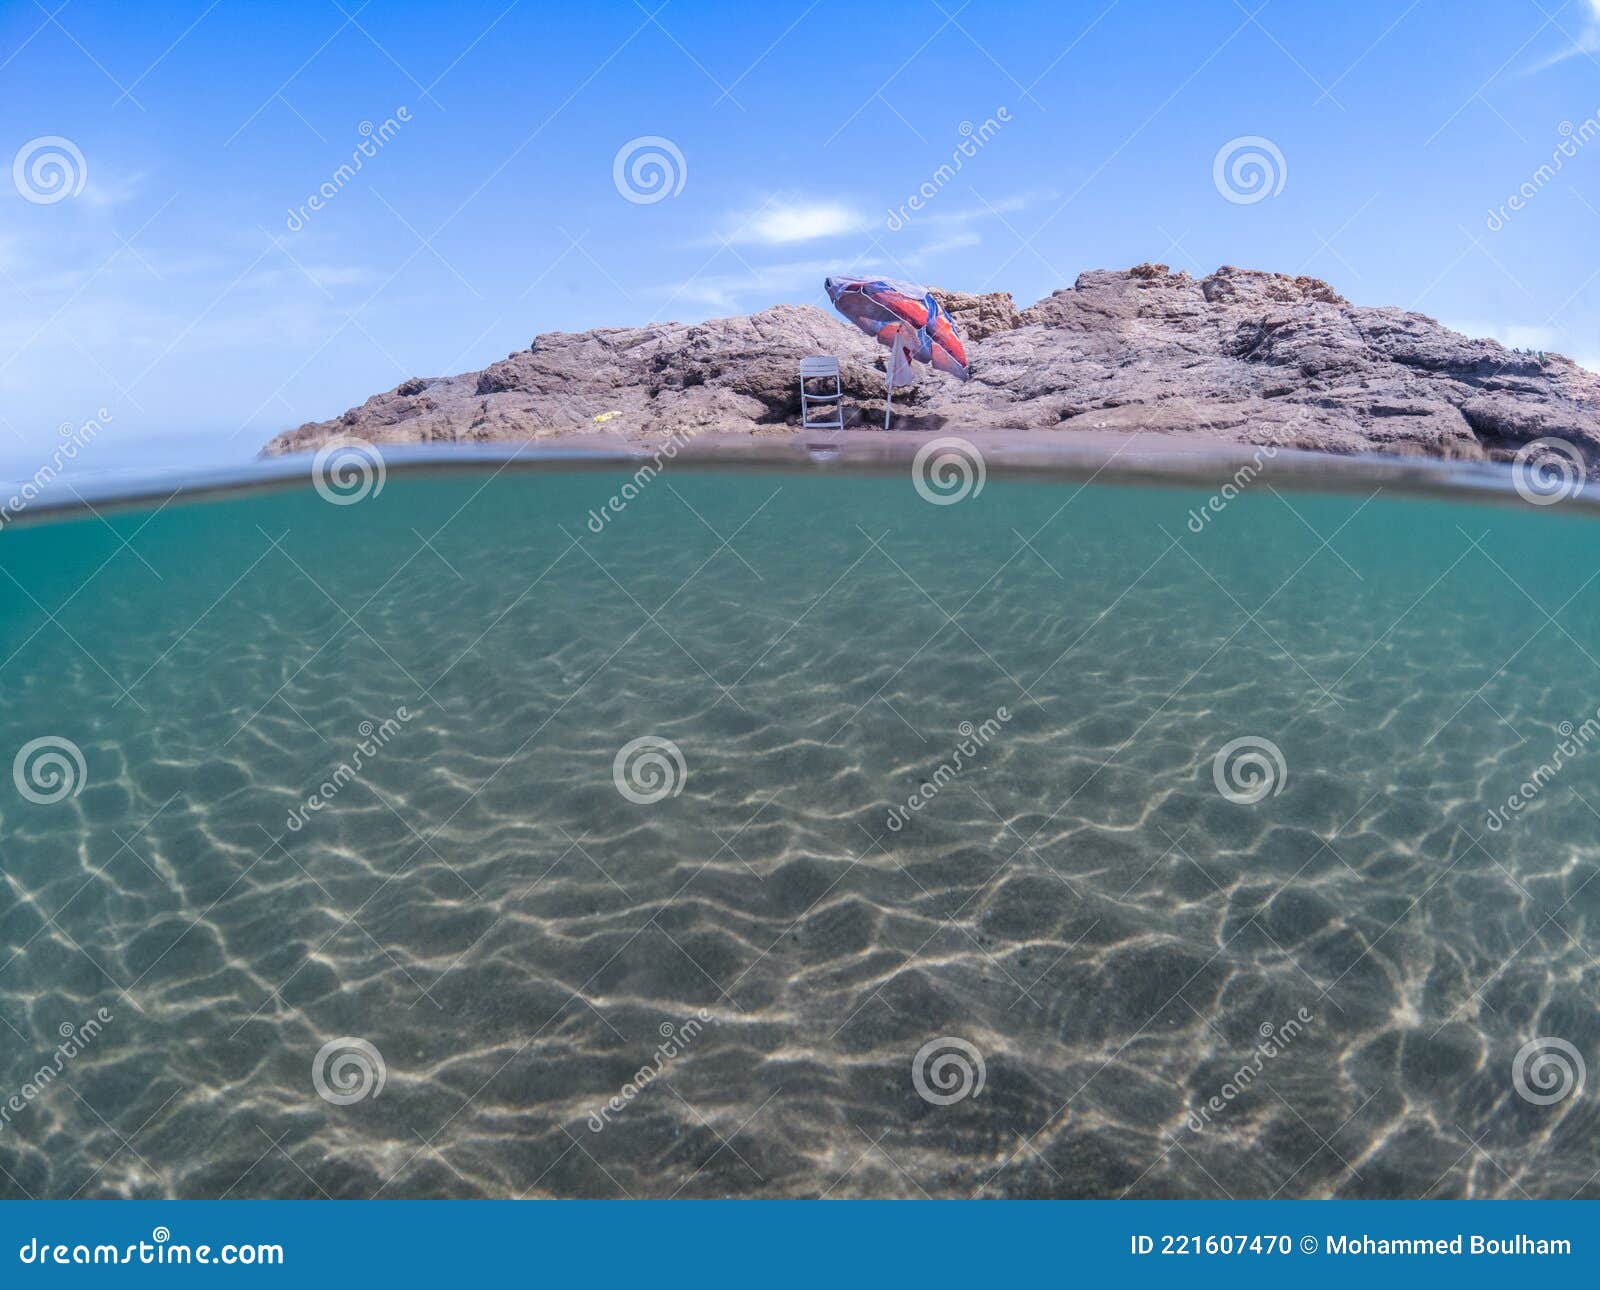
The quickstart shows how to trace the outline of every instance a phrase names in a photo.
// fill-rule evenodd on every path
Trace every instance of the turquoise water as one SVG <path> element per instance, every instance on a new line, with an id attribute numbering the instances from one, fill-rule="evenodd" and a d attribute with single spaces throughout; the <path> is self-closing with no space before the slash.
<path id="1" fill-rule="evenodd" d="M 1600 605 L 1593 521 L 1569 513 L 1370 494 L 1281 493 L 1264 480 L 1207 514 L 1209 490 L 999 479 L 955 505 L 929 505 L 906 478 L 678 467 L 625 500 L 618 469 L 392 476 L 357 505 L 330 505 L 309 488 L 96 516 L 0 533 L 0 748 L 15 774 L 1 778 L 0 1194 L 11 1196 L 1596 1196 L 1600 1159 L 1593 1091 L 1561 1077 L 1600 1058 L 1593 923 L 1600 914 L 1600 753 L 1582 727 L 1600 705 Z M 1490 818 L 1558 752 L 1573 747 L 1515 810 Z"/>

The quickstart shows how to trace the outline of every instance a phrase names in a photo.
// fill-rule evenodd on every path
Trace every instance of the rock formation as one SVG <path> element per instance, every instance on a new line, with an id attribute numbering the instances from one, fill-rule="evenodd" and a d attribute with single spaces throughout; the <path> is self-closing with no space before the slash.
<path id="1" fill-rule="evenodd" d="M 1019 311 L 1009 294 L 939 293 L 968 342 L 972 379 L 964 385 L 931 371 L 896 397 L 896 428 L 974 433 L 997 429 L 1142 430 L 1346 453 L 1369 451 L 1466 458 L 1505 457 L 1530 439 L 1553 435 L 1576 443 L 1590 461 L 1600 460 L 1600 377 L 1562 357 L 1509 350 L 1494 341 L 1465 338 L 1417 312 L 1352 305 L 1321 280 L 1226 267 L 1200 280 L 1154 263 L 1127 270 L 1087 272 L 1068 288 Z M 811 306 L 779 305 L 752 315 L 711 321 L 540 335 L 530 347 L 478 372 L 439 378 L 413 378 L 330 421 L 309 423 L 274 437 L 265 454 L 310 450 L 340 434 L 380 443 L 472 442 L 611 432 L 639 442 L 707 431 L 783 434 L 799 426 L 797 362 L 808 354 L 840 357 L 848 425 L 881 425 L 884 351 L 835 315 Z"/>

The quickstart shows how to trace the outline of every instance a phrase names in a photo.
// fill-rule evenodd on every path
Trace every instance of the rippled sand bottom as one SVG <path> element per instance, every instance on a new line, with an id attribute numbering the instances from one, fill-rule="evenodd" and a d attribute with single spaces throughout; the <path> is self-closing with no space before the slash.
<path id="1" fill-rule="evenodd" d="M 78 794 L 38 804 L 0 775 L 0 1194 L 11 1196 L 1383 1196 L 1600 1196 L 1596 1100 L 1587 1086 L 1544 1103 L 1519 1094 L 1513 1068 L 1529 1041 L 1557 1039 L 1598 1070 L 1600 747 L 1580 751 L 1498 832 L 1485 821 L 1600 704 L 1600 598 L 1590 521 L 1408 498 L 1279 494 L 1263 481 L 1192 531 L 1204 492 L 1001 481 L 955 505 L 928 505 L 905 479 L 677 470 L 590 527 L 627 477 L 609 472 L 401 479 L 350 507 L 293 491 L 0 534 L 0 752 L 57 736 L 83 752 Z M 1275 793 L 1242 805 L 1218 791 L 1213 759 L 1237 738 L 1270 741 L 1283 757 Z M 618 791 L 618 751 L 641 738 L 672 744 L 627 787 Z M 1534 1065 L 1532 1093 L 1560 1092 L 1560 1070 Z"/>

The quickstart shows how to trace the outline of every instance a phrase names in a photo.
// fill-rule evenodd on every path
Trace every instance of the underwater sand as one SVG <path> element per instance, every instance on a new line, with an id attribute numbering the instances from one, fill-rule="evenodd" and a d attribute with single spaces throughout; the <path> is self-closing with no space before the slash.
<path id="1" fill-rule="evenodd" d="M 55 736 L 82 750 L 81 790 L 54 803 L 31 802 L 0 772 L 0 1104 L 51 1063 L 62 1032 L 106 1010 L 112 1019 L 0 1125 L 0 1196 L 566 1196 L 1419 1197 L 1600 1195 L 1600 1128 L 1589 1089 L 1544 1106 L 1518 1095 L 1512 1065 L 1529 1040 L 1553 1035 L 1600 1061 L 1595 921 L 1600 918 L 1600 744 L 1575 758 L 1498 832 L 1485 820 L 1600 704 L 1600 527 L 1559 507 L 1512 509 L 1404 496 L 1287 494 L 1259 481 L 1194 533 L 1186 521 L 1213 490 L 992 479 L 959 505 L 928 505 L 904 477 L 708 470 L 675 465 L 593 532 L 587 522 L 631 471 L 398 475 L 359 505 L 331 506 L 309 489 L 128 511 L 0 533 L 0 753 Z M 1236 738 L 1268 739 L 1284 759 L 1277 793 L 1240 805 L 1218 791 L 1215 754 Z M 954 1037 L 982 1059 L 982 1089 L 942 1105 L 919 1094 L 912 1062 L 929 1042 Z M 625 797 L 612 775 L 619 749 L 644 737 L 672 743 L 657 780 Z M 318 1075 L 346 1105 L 317 1092 L 318 1053 L 341 1038 L 372 1045 L 384 1082 L 325 1057 Z M 917 810 L 890 815 L 956 755 L 978 745 Z M 658 1074 L 621 1093 L 662 1047 L 667 1026 L 682 1040 Z"/>

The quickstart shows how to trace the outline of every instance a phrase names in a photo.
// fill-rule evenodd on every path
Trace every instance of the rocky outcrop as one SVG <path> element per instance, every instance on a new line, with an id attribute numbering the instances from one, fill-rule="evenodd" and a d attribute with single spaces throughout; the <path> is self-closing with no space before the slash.
<path id="1" fill-rule="evenodd" d="M 978 341 L 997 333 L 1012 330 L 1022 325 L 1022 316 L 1009 292 L 995 292 L 978 295 L 933 289 L 932 294 L 951 316 L 962 336 L 968 341 Z"/>
<path id="2" fill-rule="evenodd" d="M 1528 354 L 1460 335 L 1415 312 L 1353 305 L 1319 279 L 1224 267 L 1201 280 L 1154 263 L 1123 271 L 1094 271 L 1024 310 L 1006 293 L 937 292 L 968 341 L 972 380 L 964 385 L 931 371 L 896 398 L 897 428 L 975 433 L 996 429 L 1142 430 L 1346 453 L 1369 451 L 1467 458 L 1504 457 L 1534 437 L 1554 436 L 1574 442 L 1591 461 L 1600 461 L 1600 377 L 1559 356 Z M 848 425 L 881 424 L 883 351 L 840 318 L 810 306 L 779 305 L 756 314 L 701 323 L 549 334 L 478 373 L 409 380 L 334 419 L 283 432 L 264 448 L 267 455 L 309 450 L 342 433 L 385 444 L 542 438 L 583 432 L 649 439 L 708 431 L 782 434 L 799 424 L 797 363 L 808 354 L 840 357 Z"/>

